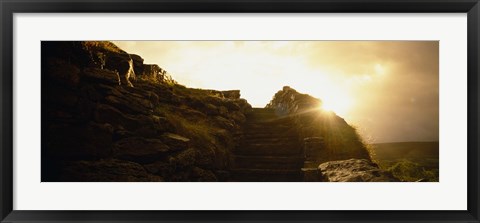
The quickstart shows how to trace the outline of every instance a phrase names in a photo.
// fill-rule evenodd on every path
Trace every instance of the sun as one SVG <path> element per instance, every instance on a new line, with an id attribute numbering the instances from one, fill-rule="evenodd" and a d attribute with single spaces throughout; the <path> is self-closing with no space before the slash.
<path id="1" fill-rule="evenodd" d="M 331 98 L 325 98 L 321 106 L 321 109 L 326 111 L 330 111 L 335 113 L 343 117 L 347 116 L 348 113 L 351 108 L 352 104 L 352 100 L 348 97 L 344 97 L 336 95 L 338 96 Z"/>

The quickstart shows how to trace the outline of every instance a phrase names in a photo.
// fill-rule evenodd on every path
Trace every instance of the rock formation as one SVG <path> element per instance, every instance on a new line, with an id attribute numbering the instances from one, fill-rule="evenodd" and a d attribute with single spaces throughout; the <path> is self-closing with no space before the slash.
<path id="1" fill-rule="evenodd" d="M 42 181 L 224 181 L 228 175 L 228 155 L 238 142 L 246 112 L 251 106 L 237 95 L 225 97 L 221 94 L 215 94 L 208 90 L 192 89 L 179 85 L 162 69 L 157 65 L 145 65 L 141 56 L 128 54 L 109 42 L 42 42 Z"/>
<path id="2" fill-rule="evenodd" d="M 331 182 L 398 182 L 399 180 L 394 177 L 391 173 L 380 169 L 377 165 L 373 163 L 369 160 L 363 159 L 348 159 L 350 160 L 334 161 L 326 162 L 321 164 L 318 168 L 320 176 L 319 175 L 320 181 Z"/>
<path id="3" fill-rule="evenodd" d="M 275 109 L 276 113 L 282 116 L 290 117 L 293 121 L 296 128 L 299 133 L 300 140 L 304 141 L 307 151 L 308 158 L 317 164 L 328 161 L 349 159 L 351 158 L 370 159 L 368 152 L 354 128 L 347 124 L 344 119 L 331 112 L 321 110 L 322 101 L 306 94 L 301 94 L 292 88 L 285 86 L 281 91 L 277 92 L 271 101 L 266 107 L 268 108 Z"/>

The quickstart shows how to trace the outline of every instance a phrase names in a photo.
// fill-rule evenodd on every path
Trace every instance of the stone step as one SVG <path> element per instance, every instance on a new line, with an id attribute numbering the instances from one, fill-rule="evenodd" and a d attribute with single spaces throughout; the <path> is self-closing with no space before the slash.
<path id="1" fill-rule="evenodd" d="M 298 182 L 303 180 L 302 176 L 301 169 L 282 170 L 262 169 L 232 169 L 231 171 L 232 175 L 231 182 Z"/>
<path id="2" fill-rule="evenodd" d="M 279 116 L 274 113 L 265 113 L 254 112 L 250 113 L 246 113 L 247 120 L 254 120 L 271 121 L 283 119 L 284 117 Z"/>
<path id="3" fill-rule="evenodd" d="M 297 155 L 293 156 L 245 156 L 237 155 L 230 157 L 230 164 L 232 168 L 258 169 L 276 169 L 280 170 L 285 169 L 301 169 L 303 166 L 303 158 Z"/>
<path id="4" fill-rule="evenodd" d="M 274 109 L 254 108 L 250 112 L 246 114 L 246 122 L 244 126 L 244 135 L 240 146 L 233 150 L 233 154 L 230 158 L 231 176 L 231 181 L 238 182 L 297 182 L 303 180 L 301 169 L 303 166 L 302 145 L 298 140 L 298 135 L 290 118 L 278 116 Z"/>

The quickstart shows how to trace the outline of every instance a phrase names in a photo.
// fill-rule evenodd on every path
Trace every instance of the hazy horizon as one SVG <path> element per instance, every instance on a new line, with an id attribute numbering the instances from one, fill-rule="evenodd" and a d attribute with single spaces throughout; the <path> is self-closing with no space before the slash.
<path id="1" fill-rule="evenodd" d="M 423 141 L 439 141 L 439 41 L 137 41 L 113 41 L 121 48 L 129 53 L 137 54 L 145 59 L 145 63 L 156 64 L 168 71 L 176 81 L 188 87 L 224 90 L 240 89 L 242 97 L 255 107 L 264 107 L 271 99 L 275 93 L 287 85 L 303 93 L 309 94 L 322 100 L 326 108 L 335 112 L 349 123 L 357 128 L 367 143 Z"/>

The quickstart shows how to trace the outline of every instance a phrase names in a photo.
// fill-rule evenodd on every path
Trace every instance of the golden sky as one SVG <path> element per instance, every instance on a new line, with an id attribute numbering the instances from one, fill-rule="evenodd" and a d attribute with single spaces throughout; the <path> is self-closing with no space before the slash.
<path id="1" fill-rule="evenodd" d="M 435 41 L 136 41 L 114 41 L 118 46 L 128 52 L 140 55 L 145 59 L 145 63 L 157 64 L 169 72 L 176 81 L 189 87 L 215 89 L 220 90 L 240 89 L 242 97 L 255 107 L 264 107 L 271 99 L 274 94 L 284 86 L 290 86 L 300 92 L 309 94 L 322 100 L 325 107 L 335 112 L 349 123 L 357 127 L 365 139 L 371 142 L 423 141 L 438 140 L 439 128 L 438 120 L 439 116 L 439 43 Z"/>

